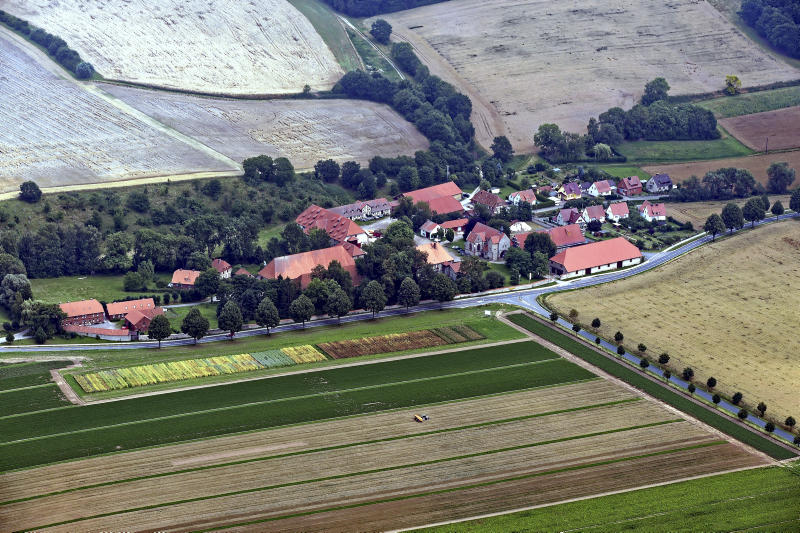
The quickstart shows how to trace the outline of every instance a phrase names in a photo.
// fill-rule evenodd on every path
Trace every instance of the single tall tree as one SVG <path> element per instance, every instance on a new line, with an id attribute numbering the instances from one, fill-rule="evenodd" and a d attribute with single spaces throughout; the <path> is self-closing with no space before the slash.
<path id="1" fill-rule="evenodd" d="M 219 328 L 229 332 L 231 341 L 235 333 L 241 330 L 243 325 L 243 318 L 239 306 L 233 301 L 229 299 L 224 305 L 218 317 L 218 322 Z"/>
<path id="2" fill-rule="evenodd" d="M 213 268 L 209 268 L 201 273 L 197 278 L 194 287 L 205 297 L 211 296 L 218 291 L 220 284 L 220 277 L 218 272 Z"/>
<path id="3" fill-rule="evenodd" d="M 765 219 L 765 210 L 761 198 L 755 197 L 747 201 L 742 211 L 744 218 L 751 223 L 751 228 L 754 227 L 755 222 Z"/>
<path id="4" fill-rule="evenodd" d="M 311 299 L 304 295 L 300 295 L 290 304 L 289 309 L 290 315 L 295 322 L 301 322 L 304 329 L 305 325 L 305 322 L 311 319 L 315 311 L 315 307 Z"/>
<path id="5" fill-rule="evenodd" d="M 25 181 L 20 186 L 20 191 L 19 198 L 24 201 L 30 203 L 36 203 L 41 199 L 42 193 L 40 189 L 35 182 L 31 181 Z"/>
<path id="6" fill-rule="evenodd" d="M 270 329 L 278 326 L 280 322 L 280 318 L 277 308 L 269 297 L 265 297 L 261 301 L 256 309 L 255 318 L 257 324 L 267 329 L 267 334 L 270 335 Z"/>
<path id="7" fill-rule="evenodd" d="M 771 209 L 771 213 L 776 216 L 776 221 L 783 213 L 784 215 L 785 210 L 781 202 L 778 199 L 773 205 Z"/>
<path id="8" fill-rule="evenodd" d="M 499 136 L 494 138 L 491 147 L 493 153 L 493 157 L 504 163 L 506 163 L 512 158 L 514 151 L 510 142 L 506 136 Z"/>
<path id="9" fill-rule="evenodd" d="M 777 194 L 785 194 L 789 186 L 795 181 L 795 170 L 789 167 L 786 162 L 773 162 L 767 170 L 768 180 L 767 188 L 770 193 Z"/>
<path id="10" fill-rule="evenodd" d="M 392 34 L 392 27 L 386 20 L 382 19 L 376 19 L 373 23 L 371 27 L 370 32 L 377 42 L 385 45 L 389 43 L 391 32 Z"/>
<path id="11" fill-rule="evenodd" d="M 441 303 L 453 300 L 457 292 L 457 288 L 454 282 L 446 275 L 442 273 L 438 273 L 433 278 L 431 286 L 434 298 Z"/>
<path id="12" fill-rule="evenodd" d="M 197 344 L 198 340 L 206 335 L 210 327 L 209 321 L 200 313 L 199 309 L 195 305 L 189 312 L 182 321 L 181 327 L 181 331 L 194 339 L 194 344 Z"/>
<path id="13" fill-rule="evenodd" d="M 361 297 L 362 303 L 365 309 L 372 312 L 374 319 L 376 314 L 384 309 L 387 299 L 382 285 L 377 280 L 372 280 L 367 285 L 363 291 Z"/>
<path id="14" fill-rule="evenodd" d="M 348 295 L 340 288 L 336 288 L 329 296 L 326 305 L 326 311 L 329 316 L 336 317 L 338 322 L 340 322 L 341 316 L 344 316 L 352 310 L 352 302 Z"/>
<path id="15" fill-rule="evenodd" d="M 712 235 L 712 241 L 715 240 L 716 235 L 725 231 L 725 225 L 720 215 L 714 213 L 708 217 L 704 225 L 704 230 L 708 233 Z"/>
<path id="16" fill-rule="evenodd" d="M 767 409 L 767 405 L 762 401 L 757 405 L 757 409 L 762 417 L 763 417 Z"/>
<path id="17" fill-rule="evenodd" d="M 668 82 L 662 77 L 657 77 L 646 84 L 643 96 L 642 97 L 641 102 L 644 106 L 648 106 L 657 101 L 662 100 L 666 100 L 670 89 Z"/>
<path id="18" fill-rule="evenodd" d="M 721 217 L 726 228 L 732 231 L 733 230 L 743 227 L 744 223 L 744 219 L 741 208 L 734 203 L 729 203 L 722 209 Z"/>
<path id="19" fill-rule="evenodd" d="M 800 212 L 800 186 L 792 194 L 790 201 L 789 207 L 792 211 L 796 212 Z"/>
<path id="20" fill-rule="evenodd" d="M 158 341 L 158 347 L 161 348 L 161 341 L 172 334 L 170 323 L 166 316 L 162 314 L 163 315 L 158 315 L 150 322 L 147 333 L 149 339 L 153 339 Z"/>
<path id="21" fill-rule="evenodd" d="M 419 285 L 411 278 L 406 276 L 401 283 L 398 293 L 398 303 L 405 305 L 407 309 L 411 306 L 415 306 L 419 303 L 421 295 Z"/>

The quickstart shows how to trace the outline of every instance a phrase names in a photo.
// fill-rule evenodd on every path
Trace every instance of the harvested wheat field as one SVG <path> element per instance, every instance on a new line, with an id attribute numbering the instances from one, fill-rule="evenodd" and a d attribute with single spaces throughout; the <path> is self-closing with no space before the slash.
<path id="1" fill-rule="evenodd" d="M 756 181 L 766 186 L 768 179 L 767 170 L 772 162 L 787 162 L 790 167 L 800 170 L 800 151 L 775 152 L 734 158 L 718 159 L 685 163 L 648 165 L 640 167 L 649 174 L 665 173 L 669 174 L 675 182 L 681 182 L 695 175 L 701 179 L 707 172 L 723 168 L 731 167 L 749 170 L 753 175 Z M 794 182 L 793 186 L 798 185 Z"/>
<path id="2" fill-rule="evenodd" d="M 455 518 L 575 497 L 575 474 L 584 473 L 579 493 L 588 495 L 610 490 L 701 474 L 764 464 L 766 460 L 738 445 L 731 444 L 654 403 L 600 379 L 587 382 L 426 407 L 431 420 L 423 425 L 410 421 L 414 411 L 405 410 L 303 425 L 53 465 L 0 475 L 4 503 L 0 502 L 0 522 L 12 529 L 45 529 L 49 531 L 144 530 L 194 530 L 268 519 L 269 525 L 249 526 L 254 530 L 352 530 L 374 521 L 369 529 L 418 526 L 445 518 Z M 351 516 L 334 510 L 353 504 L 366 504 Z M 449 489 L 453 506 L 442 505 L 440 491 Z M 399 513 L 382 513 L 385 505 L 398 505 Z M 330 508 L 335 527 L 321 519 Z M 297 517 L 300 512 L 324 513 Z M 186 498 L 199 498 L 191 503 L 180 503 Z"/>
<path id="3" fill-rule="evenodd" d="M 735 199 L 728 201 L 690 202 L 682 203 L 666 203 L 667 215 L 672 217 L 681 222 L 691 222 L 697 230 L 701 230 L 708 217 L 712 214 L 720 214 L 723 208 L 729 203 L 734 203 L 742 208 L 748 199 Z M 788 208 L 791 195 L 769 195 L 770 202 L 780 201 L 786 210 Z"/>
<path id="4" fill-rule="evenodd" d="M 732 135 L 751 149 L 762 151 L 766 149 L 778 150 L 800 147 L 800 105 L 783 109 L 722 119 L 718 122 Z"/>
<path id="5" fill-rule="evenodd" d="M 386 156 L 409 155 L 428 146 L 427 140 L 408 122 L 386 105 L 371 102 L 348 100 L 268 100 L 251 101 L 215 99 L 160 92 L 103 84 L 103 90 L 168 126 L 238 161 L 259 154 L 288 157 L 297 169 L 309 169 L 320 159 L 367 161 L 377 153 Z"/>
<path id="6" fill-rule="evenodd" d="M 411 41 L 433 73 L 439 74 L 456 83 L 464 82 L 494 106 L 514 147 L 519 151 L 531 151 L 533 134 L 541 123 L 554 122 L 566 130 L 584 133 L 588 119 L 613 106 L 630 107 L 643 91 L 646 82 L 658 76 L 666 77 L 674 94 L 699 93 L 722 89 L 726 74 L 737 73 L 745 84 L 758 85 L 800 77 L 800 72 L 767 54 L 738 31 L 728 20 L 705 1 L 681 0 L 666 3 L 652 0 L 591 1 L 501 0 L 490 2 L 480 0 L 455 0 L 383 16 L 393 25 L 395 38 Z M 482 142 L 501 131 L 488 132 L 479 117 L 472 116 Z"/>
<path id="7" fill-rule="evenodd" d="M 33 180 L 43 187 L 110 181 L 169 174 L 184 174 L 201 170 L 236 170 L 235 163 L 196 143 L 186 142 L 143 119 L 127 113 L 89 90 L 46 69 L 39 61 L 50 63 L 41 53 L 20 42 L 4 30 L 0 30 L 0 52 L 2 67 L 0 78 L 0 160 L 0 192 L 16 190 L 22 181 Z"/>
<path id="8" fill-rule="evenodd" d="M 548 301 L 564 313 L 575 307 L 585 323 L 599 316 L 602 322 L 601 334 L 610 339 L 618 329 L 624 333 L 627 347 L 644 343 L 651 354 L 670 353 L 672 369 L 678 371 L 691 365 L 698 381 L 704 383 L 710 375 L 719 381 L 717 388 L 728 394 L 741 391 L 747 404 L 753 406 L 763 400 L 768 406 L 767 414 L 781 421 L 787 416 L 800 414 L 800 400 L 794 390 L 800 375 L 800 314 L 797 309 L 797 296 L 800 291 L 800 221 L 794 219 L 759 228 L 704 247 L 655 270 L 620 281 L 549 297 Z"/>
<path id="9" fill-rule="evenodd" d="M 4 9 L 64 39 L 106 78 L 202 92 L 230 94 L 278 94 L 299 92 L 306 83 L 314 89 L 329 89 L 343 73 L 332 53 L 307 19 L 286 0 L 252 0 L 248 2 L 230 2 L 218 0 L 134 0 L 123 2 L 100 0 L 9 0 L 4 2 Z"/>

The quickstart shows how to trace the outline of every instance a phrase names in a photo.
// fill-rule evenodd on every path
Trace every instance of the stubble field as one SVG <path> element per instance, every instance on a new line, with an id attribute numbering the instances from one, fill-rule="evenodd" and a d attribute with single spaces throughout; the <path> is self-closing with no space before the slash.
<path id="1" fill-rule="evenodd" d="M 2 8 L 64 39 L 105 77 L 172 88 L 226 94 L 277 94 L 299 92 L 306 83 L 314 89 L 329 89 L 343 73 L 332 53 L 308 20 L 286 0 L 254 0 L 247 2 L 230 2 L 215 0 L 162 0 L 156 3 L 140 0 L 118 2 L 87 0 L 8 0 Z"/>
<path id="2" fill-rule="evenodd" d="M 692 176 L 696 176 L 701 179 L 707 172 L 723 168 L 733 167 L 750 171 L 758 183 L 766 186 L 768 181 L 767 170 L 772 162 L 787 162 L 791 168 L 800 169 L 800 150 L 782 152 L 775 152 L 742 157 L 689 162 L 688 163 L 658 164 L 642 166 L 643 170 L 651 174 L 668 173 L 675 182 L 684 181 Z"/>
<path id="3" fill-rule="evenodd" d="M 788 108 L 723 119 L 719 122 L 727 131 L 751 149 L 763 151 L 767 148 L 777 150 L 800 147 L 800 105 Z"/>
<path id="4" fill-rule="evenodd" d="M 656 76 L 666 77 L 674 94 L 706 92 L 722 88 L 726 74 L 737 73 L 745 84 L 757 85 L 798 78 L 798 71 L 762 51 L 705 1 L 685 0 L 666 2 L 623 0 L 612 5 L 598 0 L 557 2 L 541 0 L 505 0 L 490 2 L 478 0 L 456 0 L 387 15 L 398 39 L 411 41 L 433 72 L 473 90 L 494 107 L 511 142 L 518 151 L 531 151 L 533 134 L 541 123 L 553 122 L 570 131 L 584 132 L 589 118 L 613 106 L 630 107 L 641 94 L 645 83 Z M 479 141 L 501 133 L 491 122 L 474 115 Z"/>
<path id="5" fill-rule="evenodd" d="M 685 203 L 666 203 L 667 215 L 672 217 L 681 222 L 691 222 L 696 230 L 700 230 L 709 216 L 715 213 L 719 215 L 727 203 L 733 203 L 742 208 L 748 199 L 736 199 L 728 201 L 687 202 Z M 770 202 L 780 201 L 786 210 L 789 207 L 790 195 L 769 195 Z"/>
<path id="6" fill-rule="evenodd" d="M 781 421 L 788 415 L 799 416 L 800 404 L 793 388 L 800 376 L 800 338 L 795 334 L 800 326 L 795 297 L 800 289 L 800 222 L 792 220 L 759 228 L 701 248 L 658 269 L 620 281 L 549 297 L 548 301 L 561 312 L 577 309 L 583 322 L 599 316 L 602 322 L 601 334 L 610 339 L 618 329 L 624 333 L 627 347 L 644 343 L 651 354 L 670 353 L 670 366 L 678 370 L 691 365 L 698 381 L 704 383 L 710 375 L 718 380 L 717 388 L 730 395 L 740 390 L 751 407 L 763 400 L 768 406 L 767 413 Z"/>
<path id="7" fill-rule="evenodd" d="M 427 140 L 409 123 L 387 106 L 371 102 L 347 100 L 293 100 L 249 101 L 206 98 L 137 89 L 103 84 L 103 90 L 168 126 L 199 141 L 237 161 L 259 154 L 265 154 L 275 157 L 288 157 L 296 168 L 308 169 L 321 159 L 366 161 L 378 153 L 384 156 L 410 155 L 428 146 Z"/>
<path id="8" fill-rule="evenodd" d="M 203 170 L 236 170 L 233 162 L 187 143 L 116 107 L 101 97 L 46 69 L 38 61 L 50 61 L 35 57 L 4 30 L 0 28 L 0 51 L 3 71 L 0 77 L 0 158 L 0 192 L 15 190 L 23 180 L 33 180 L 42 187 L 81 183 L 92 183 L 168 174 L 182 174 Z"/>
<path id="9" fill-rule="evenodd" d="M 446 518 L 458 518 L 528 505 L 712 472 L 765 464 L 762 458 L 724 440 L 660 407 L 603 380 L 586 382 L 425 407 L 432 420 L 422 425 L 410 420 L 415 411 L 404 409 L 385 413 L 284 428 L 55 465 L 0 475 L 0 487 L 8 488 L 0 505 L 0 522 L 15 530 L 49 526 L 48 531 L 128 529 L 192 530 L 242 524 L 241 530 L 324 530 L 379 529 L 422 525 Z M 359 506 L 349 512 L 341 507 Z"/>

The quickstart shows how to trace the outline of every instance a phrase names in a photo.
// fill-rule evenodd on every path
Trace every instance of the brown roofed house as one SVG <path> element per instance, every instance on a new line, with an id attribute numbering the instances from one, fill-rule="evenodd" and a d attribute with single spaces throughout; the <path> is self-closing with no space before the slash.
<path id="1" fill-rule="evenodd" d="M 435 271 L 442 272 L 444 264 L 449 263 L 454 261 L 454 259 L 449 253 L 445 247 L 438 243 L 434 242 L 432 243 L 423 244 L 416 247 L 417 250 L 426 254 L 427 256 L 426 262 L 432 265 Z"/>
<path id="2" fill-rule="evenodd" d="M 193 288 L 195 283 L 201 272 L 194 270 L 178 269 L 174 271 L 170 285 L 172 288 L 183 289 Z"/>
<path id="3" fill-rule="evenodd" d="M 477 223 L 469 234 L 466 239 L 466 251 L 471 254 L 480 256 L 491 261 L 499 261 L 511 245 L 509 237 L 502 232 L 496 229 L 481 223 Z"/>
<path id="4" fill-rule="evenodd" d="M 62 326 L 71 325 L 82 326 L 86 326 L 103 322 L 105 318 L 105 313 L 102 305 L 96 298 L 87 300 L 70 302 L 59 304 L 60 309 L 67 315 L 62 321 Z"/>
<path id="5" fill-rule="evenodd" d="M 221 278 L 227 279 L 231 277 L 232 271 L 232 267 L 229 263 L 224 260 L 220 258 L 216 258 L 212 261 L 211 265 L 220 275 Z"/>
<path id="6" fill-rule="evenodd" d="M 472 197 L 473 204 L 479 205 L 483 205 L 488 208 L 491 213 L 497 214 L 504 205 L 504 201 L 497 195 L 485 190 L 481 190 Z"/>
<path id="7" fill-rule="evenodd" d="M 156 308 L 153 298 L 145 298 L 141 299 L 108 303 L 106 307 L 109 320 L 119 320 L 125 317 L 129 313 L 135 310 L 139 311 L 146 310 L 151 310 Z"/>
<path id="8" fill-rule="evenodd" d="M 328 268 L 332 261 L 338 261 L 346 271 L 350 273 L 354 285 L 358 285 L 360 279 L 357 272 L 354 258 L 342 245 L 275 258 L 259 271 L 258 276 L 263 279 L 275 279 L 279 276 L 293 280 L 299 280 L 301 288 L 305 288 L 311 281 L 311 274 L 314 268 L 319 265 Z"/>
<path id="9" fill-rule="evenodd" d="M 638 248 L 622 237 L 595 242 L 579 246 L 567 248 L 557 254 L 550 259 L 550 271 L 552 275 L 563 279 L 606 271 L 634 265 L 640 263 L 643 257 Z"/>
<path id="10" fill-rule="evenodd" d="M 151 321 L 156 316 L 164 314 L 164 310 L 160 307 L 156 307 L 152 309 L 136 310 L 129 313 L 125 316 L 125 321 L 130 331 L 137 331 L 142 332 L 148 329 Z"/>
<path id="11" fill-rule="evenodd" d="M 368 237 L 365 231 L 357 224 L 348 218 L 313 204 L 294 219 L 301 226 L 305 233 L 309 233 L 311 229 L 317 228 L 325 230 L 333 241 L 338 244 L 347 241 L 363 244 L 368 243 Z"/>

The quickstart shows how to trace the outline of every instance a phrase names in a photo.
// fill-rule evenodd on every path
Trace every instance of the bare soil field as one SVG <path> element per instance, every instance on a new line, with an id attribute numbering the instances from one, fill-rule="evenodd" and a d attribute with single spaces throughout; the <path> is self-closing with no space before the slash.
<path id="1" fill-rule="evenodd" d="M 725 205 L 729 203 L 734 203 L 741 207 L 746 203 L 746 199 L 735 199 L 737 200 L 725 201 L 691 202 L 683 203 L 666 203 L 667 215 L 672 217 L 682 222 L 691 222 L 697 230 L 701 230 L 705 222 L 710 215 L 715 213 L 720 214 Z M 789 205 L 790 195 L 769 195 L 769 199 L 773 203 L 780 200 L 786 210 Z"/>
<path id="2" fill-rule="evenodd" d="M 800 169 L 800 151 L 788 151 L 786 152 L 773 152 L 766 154 L 761 154 L 742 157 L 671 164 L 662 164 L 643 166 L 642 169 L 651 174 L 666 173 L 670 175 L 674 181 L 679 182 L 683 181 L 694 175 L 701 179 L 707 172 L 723 168 L 731 167 L 749 170 L 760 184 L 766 185 L 768 180 L 767 170 L 772 162 L 787 162 L 791 168 Z M 794 182 L 793 186 L 798 185 Z"/>
<path id="3" fill-rule="evenodd" d="M 103 84 L 103 90 L 168 126 L 238 161 L 259 154 L 288 157 L 297 169 L 311 168 L 320 159 L 332 158 L 341 161 L 351 160 L 366 161 L 376 154 L 386 156 L 409 155 L 428 146 L 427 140 L 408 122 L 386 105 L 363 101 L 345 100 L 269 100 L 249 101 L 207 98 Z"/>
<path id="4" fill-rule="evenodd" d="M 749 148 L 760 151 L 764 151 L 768 144 L 769 149 L 778 150 L 800 147 L 800 105 L 783 109 L 721 119 L 720 123 L 726 130 Z"/>
<path id="5" fill-rule="evenodd" d="M 575 308 L 580 312 L 580 319 L 587 322 L 598 316 L 602 322 L 601 333 L 609 339 L 618 330 L 623 332 L 627 347 L 644 343 L 651 354 L 670 353 L 673 370 L 680 371 L 686 366 L 693 367 L 697 381 L 703 384 L 710 375 L 718 380 L 717 388 L 730 395 L 741 390 L 746 404 L 753 406 L 763 400 L 768 406 L 767 414 L 781 421 L 788 415 L 799 416 L 800 402 L 794 390 L 800 375 L 800 338 L 796 333 L 800 327 L 796 296 L 800 290 L 800 221 L 792 220 L 759 228 L 704 247 L 652 271 L 620 281 L 549 297 L 547 301 L 563 312 Z"/>
<path id="6" fill-rule="evenodd" d="M 455 83 L 464 82 L 495 107 L 507 135 L 518 152 L 531 151 L 533 134 L 541 123 L 553 122 L 570 131 L 584 132 L 588 119 L 613 106 L 630 107 L 642 92 L 646 82 L 658 76 L 666 77 L 672 88 L 672 94 L 699 93 L 723 88 L 725 75 L 736 72 L 747 86 L 800 78 L 800 72 L 759 49 L 706 1 L 682 0 L 671 2 L 621 0 L 612 5 L 601 0 L 554 2 L 543 0 L 455 0 L 383 16 L 393 25 L 396 38 L 410 41 L 421 54 L 432 71 Z M 480 121 L 473 116 L 481 140 Z M 446 76 L 451 68 L 458 76 Z"/>
<path id="7" fill-rule="evenodd" d="M 294 530 L 362 528 L 361 514 L 383 524 L 375 529 L 424 524 L 438 519 L 513 508 L 528 500 L 557 501 L 572 497 L 575 485 L 564 469 L 585 468 L 591 474 L 581 490 L 589 494 L 616 488 L 765 463 L 763 459 L 739 446 L 720 442 L 717 436 L 652 402 L 636 398 L 632 393 L 602 380 L 426 407 L 429 423 L 414 424 L 409 410 L 325 422 L 96 458 L 6 474 L 0 478 L 5 500 L 48 494 L 31 500 L 0 505 L 0 522 L 17 531 L 70 520 L 47 531 L 144 530 L 194 530 L 268 518 L 288 518 L 285 525 Z M 361 503 L 368 505 L 350 515 L 350 523 L 337 523 L 347 515 L 336 514 L 337 526 L 325 528 L 317 514 L 295 519 L 296 513 L 313 512 Z M 408 497 L 401 514 L 381 514 L 372 502 Z M 433 492 L 456 488 L 454 514 Z M 461 496 L 480 483 L 500 483 L 477 499 Z M 282 520 L 252 530 L 285 529 Z M 169 473 L 155 479 L 123 480 L 138 476 Z M 111 482 L 116 484 L 82 488 L 86 483 Z M 185 498 L 205 498 L 191 503 L 179 503 Z M 432 500 L 415 511 L 414 501 L 426 502 Z M 613 461 L 613 476 L 603 462 Z M 186 471 L 197 467 L 212 465 L 212 469 Z M 637 458 L 656 452 L 664 455 Z M 73 489 L 61 495 L 51 492 Z"/>
<path id="8" fill-rule="evenodd" d="M 16 190 L 22 181 L 34 180 L 42 187 L 111 181 L 168 174 L 184 174 L 202 170 L 236 170 L 235 163 L 201 146 L 194 146 L 115 106 L 72 81 L 59 77 L 39 64 L 39 60 L 4 30 L 0 30 L 0 53 L 2 68 L 0 85 L 0 192 Z"/>
<path id="9" fill-rule="evenodd" d="M 277 94 L 299 92 L 306 83 L 314 89 L 329 89 L 343 73 L 333 54 L 308 20 L 286 0 L 252 0 L 248 2 L 229 2 L 217 0 L 162 0 L 156 3 L 143 0 L 120 2 L 89 0 L 8 0 L 2 3 L 4 9 L 64 39 L 105 77 L 172 88 L 224 94 Z"/>

